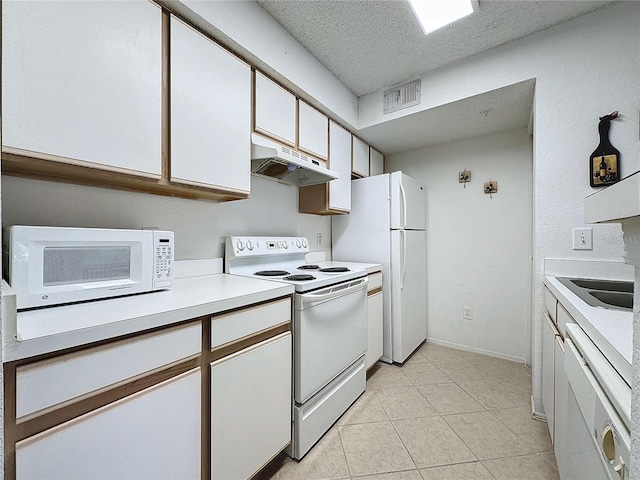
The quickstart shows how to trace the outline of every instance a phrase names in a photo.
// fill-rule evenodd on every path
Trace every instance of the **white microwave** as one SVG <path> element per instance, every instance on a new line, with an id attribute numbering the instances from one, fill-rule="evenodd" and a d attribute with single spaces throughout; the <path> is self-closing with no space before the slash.
<path id="1" fill-rule="evenodd" d="M 17 306 L 18 310 L 141 293 L 168 288 L 172 285 L 174 256 L 174 233 L 168 231 L 26 226 L 13 226 L 4 228 L 3 249 L 3 273 L 5 279 L 16 293 Z"/>

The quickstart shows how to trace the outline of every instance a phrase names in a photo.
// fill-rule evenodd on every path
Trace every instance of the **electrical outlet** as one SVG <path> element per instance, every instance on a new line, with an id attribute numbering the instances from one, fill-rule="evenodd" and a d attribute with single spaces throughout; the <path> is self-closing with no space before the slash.
<path id="1" fill-rule="evenodd" d="M 463 309 L 463 319 L 470 320 L 474 319 L 473 318 L 473 312 L 472 307 L 466 306 L 464 306 Z"/>
<path id="2" fill-rule="evenodd" d="M 593 250 L 592 228 L 573 228 L 573 250 Z"/>
<path id="3" fill-rule="evenodd" d="M 322 246 L 322 233 L 318 232 L 320 233 L 317 233 L 317 246 Z"/>

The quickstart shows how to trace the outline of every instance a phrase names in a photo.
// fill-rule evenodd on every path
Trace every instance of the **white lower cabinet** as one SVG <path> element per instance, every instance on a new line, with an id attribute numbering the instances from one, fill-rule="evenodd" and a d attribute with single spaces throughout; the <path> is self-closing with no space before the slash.
<path id="1" fill-rule="evenodd" d="M 291 332 L 286 332 L 211 363 L 211 478 L 215 480 L 248 479 L 262 468 L 291 441 L 291 361 L 292 347 Z"/>
<path id="2" fill-rule="evenodd" d="M 369 274 L 369 284 L 367 296 L 368 324 L 367 337 L 368 337 L 366 357 L 366 368 L 367 370 L 377 362 L 383 356 L 383 305 L 382 282 L 382 273 Z"/>
<path id="3" fill-rule="evenodd" d="M 196 368 L 89 413 L 16 443 L 16 479 L 115 479 L 193 479 L 200 478 L 201 464 L 201 375 L 200 368 Z"/>
<path id="4" fill-rule="evenodd" d="M 549 316 L 545 316 L 545 323 L 543 327 L 542 346 L 542 402 L 550 434 L 552 442 L 554 441 L 555 394 L 554 380 L 555 374 L 555 362 L 554 355 L 557 332 L 555 325 Z"/>
<path id="5" fill-rule="evenodd" d="M 568 413 L 567 409 L 568 401 L 568 393 L 569 385 L 567 375 L 564 368 L 564 344 L 560 336 L 556 336 L 554 348 L 554 360 L 555 364 L 554 369 L 554 406 L 555 418 L 554 423 L 555 429 L 555 433 L 553 441 L 555 454 L 559 472 L 563 472 L 566 462 Z"/>

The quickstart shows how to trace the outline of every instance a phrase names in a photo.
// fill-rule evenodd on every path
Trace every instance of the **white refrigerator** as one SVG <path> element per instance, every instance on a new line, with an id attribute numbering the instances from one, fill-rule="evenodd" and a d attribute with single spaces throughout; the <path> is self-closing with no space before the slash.
<path id="1" fill-rule="evenodd" d="M 350 214 L 332 217 L 332 252 L 334 260 L 383 264 L 383 361 L 403 363 L 409 356 L 426 338 L 426 194 L 424 186 L 414 179 L 400 172 L 394 172 L 352 181 L 352 201 Z"/>

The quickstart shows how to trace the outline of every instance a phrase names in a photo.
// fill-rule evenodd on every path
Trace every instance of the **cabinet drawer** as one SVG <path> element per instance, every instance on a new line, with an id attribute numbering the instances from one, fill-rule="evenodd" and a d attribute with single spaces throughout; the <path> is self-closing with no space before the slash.
<path id="1" fill-rule="evenodd" d="M 556 322 L 559 333 L 562 338 L 566 338 L 566 325 L 569 324 L 576 323 L 572 316 L 570 315 L 562 305 L 558 303 L 557 308 L 557 318 Z"/>
<path id="2" fill-rule="evenodd" d="M 375 290 L 382 287 L 382 275 L 381 271 L 376 273 L 370 274 L 368 276 L 368 294 L 370 295 L 375 292 L 372 292 Z"/>
<path id="3" fill-rule="evenodd" d="M 211 348 L 218 347 L 227 343 L 232 342 L 286 322 L 291 321 L 291 298 L 286 298 L 281 300 L 258 306 L 248 308 L 229 314 L 213 317 L 211 321 Z"/>
<path id="4" fill-rule="evenodd" d="M 17 367 L 16 372 L 16 413 L 19 418 L 59 404 L 137 376 L 199 354 L 201 350 L 201 325 L 199 322 L 184 326 L 176 327 L 97 347 Z"/>
<path id="5" fill-rule="evenodd" d="M 555 322 L 557 321 L 557 299 L 545 285 L 544 290 L 544 300 L 546 309 L 552 321 Z"/>

